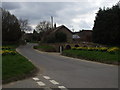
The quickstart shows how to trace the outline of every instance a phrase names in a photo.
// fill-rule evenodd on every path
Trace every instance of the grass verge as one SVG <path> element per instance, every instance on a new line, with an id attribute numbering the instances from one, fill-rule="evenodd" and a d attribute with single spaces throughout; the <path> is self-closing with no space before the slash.
<path id="1" fill-rule="evenodd" d="M 45 45 L 41 45 L 39 46 L 35 46 L 32 48 L 36 49 L 47 52 L 56 52 L 55 48 L 53 46 Z"/>
<path id="2" fill-rule="evenodd" d="M 31 76 L 34 76 L 38 70 L 37 69 L 35 66 L 24 57 L 18 53 L 14 54 L 16 55 L 8 55 L 10 54 L 6 55 L 2 55 L 2 82 L 3 84 L 8 83 L 14 81 L 16 81 L 22 79 L 27 78 Z M 15 50 L 15 49 L 16 48 L 12 49 Z"/>
<path id="3" fill-rule="evenodd" d="M 120 56 L 120 52 L 115 52 L 117 53 L 113 54 L 106 52 L 96 51 L 92 51 L 78 50 L 66 50 L 64 51 L 63 51 L 62 55 L 73 57 L 83 59 L 94 61 L 105 63 L 109 64 L 113 64 L 120 65 L 120 58 L 119 60 Z"/>

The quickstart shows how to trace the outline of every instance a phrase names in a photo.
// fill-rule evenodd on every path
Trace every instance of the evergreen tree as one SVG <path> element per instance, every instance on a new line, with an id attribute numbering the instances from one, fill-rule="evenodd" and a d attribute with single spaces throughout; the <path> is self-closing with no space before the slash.
<path id="1" fill-rule="evenodd" d="M 40 39 L 39 32 L 38 34 L 36 30 L 34 30 L 33 33 L 32 37 L 33 41 L 39 41 L 39 37 Z"/>
<path id="2" fill-rule="evenodd" d="M 105 8 L 107 9 L 103 8 L 103 9 L 100 8 L 96 16 L 95 23 L 94 21 L 93 34 L 93 40 L 95 43 L 99 43 L 111 45 L 116 45 L 114 44 L 119 45 L 120 45 L 120 9 L 118 5 L 116 5 L 111 8 Z"/>
<path id="3" fill-rule="evenodd" d="M 18 42 L 20 39 L 21 35 L 21 31 L 19 23 L 17 18 L 8 11 L 4 9 L 0 9 L 2 10 L 2 40 L 3 44 L 7 43 L 5 44 L 12 43 L 10 44 L 14 43 L 18 43 Z"/>

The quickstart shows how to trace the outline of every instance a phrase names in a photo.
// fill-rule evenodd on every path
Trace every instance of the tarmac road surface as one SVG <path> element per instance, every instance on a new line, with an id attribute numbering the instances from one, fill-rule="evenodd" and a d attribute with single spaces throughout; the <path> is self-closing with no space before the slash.
<path id="1" fill-rule="evenodd" d="M 64 90 L 68 88 L 118 88 L 118 66 L 104 64 L 88 61 L 79 59 L 71 58 L 64 56 L 63 56 L 58 53 L 49 53 L 45 52 L 37 51 L 32 48 L 34 44 L 28 44 L 24 46 L 20 46 L 17 50 L 19 52 L 24 56 L 28 58 L 32 63 L 40 69 L 40 72 L 36 75 L 38 76 L 32 77 L 27 79 L 14 82 L 4 85 L 3 84 L 3 88 L 45 88 L 45 90 L 51 90 L 51 88 L 57 88 L 64 89 Z"/>

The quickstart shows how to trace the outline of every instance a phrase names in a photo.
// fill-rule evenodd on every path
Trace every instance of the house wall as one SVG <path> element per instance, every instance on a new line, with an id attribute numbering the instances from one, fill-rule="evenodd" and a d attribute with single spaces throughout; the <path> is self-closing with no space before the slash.
<path id="1" fill-rule="evenodd" d="M 76 34 L 80 36 L 79 42 L 80 41 L 84 41 L 91 42 L 92 40 L 92 31 L 82 31 Z"/>
<path id="2" fill-rule="evenodd" d="M 62 32 L 66 34 L 67 36 L 67 42 L 72 42 L 73 41 L 72 36 L 73 34 L 66 28 L 64 27 L 57 31 L 58 32 Z"/>

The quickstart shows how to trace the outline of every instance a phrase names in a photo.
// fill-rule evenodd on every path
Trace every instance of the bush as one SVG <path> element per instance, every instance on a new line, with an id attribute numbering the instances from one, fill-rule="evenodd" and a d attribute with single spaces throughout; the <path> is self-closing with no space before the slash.
<path id="1" fill-rule="evenodd" d="M 75 47 L 79 47 L 79 45 L 75 45 Z"/>
<path id="2" fill-rule="evenodd" d="M 50 36 L 46 38 L 43 42 L 50 43 L 55 43 L 56 42 L 56 38 L 54 36 Z"/>
<path id="3" fill-rule="evenodd" d="M 65 49 L 67 50 L 71 49 L 71 46 L 70 45 L 66 45 Z"/>
<path id="4" fill-rule="evenodd" d="M 39 47 L 37 46 L 33 46 L 34 49 L 37 49 Z"/>
<path id="5" fill-rule="evenodd" d="M 111 47 L 113 48 L 109 48 L 107 51 L 110 53 L 115 53 L 115 52 L 120 50 L 118 47 Z"/>
<path id="6" fill-rule="evenodd" d="M 3 57 L 5 55 L 15 55 L 16 53 L 16 51 L 7 50 L 3 50 L 2 53 Z M 1 55 L 1 51 L 0 53 Z"/>
<path id="7" fill-rule="evenodd" d="M 56 42 L 66 42 L 67 41 L 67 37 L 65 33 L 61 32 L 56 32 L 58 33 L 55 33 Z"/>
<path id="8" fill-rule="evenodd" d="M 0 47 L 2 50 L 10 50 L 12 48 L 8 47 Z"/>
<path id="9" fill-rule="evenodd" d="M 118 47 L 110 47 L 112 48 L 104 47 L 72 47 L 72 50 L 82 50 L 93 51 L 97 51 L 108 52 L 113 53 L 120 50 Z"/>
<path id="10" fill-rule="evenodd" d="M 61 32 L 56 32 L 55 34 L 47 36 L 48 37 L 45 37 L 43 42 L 48 43 L 59 43 L 66 42 L 67 41 L 67 37 L 65 33 Z"/>
<path id="11" fill-rule="evenodd" d="M 101 46 L 100 51 L 107 51 L 108 48 L 106 47 L 102 47 Z"/>
<path id="12" fill-rule="evenodd" d="M 76 50 L 76 47 L 71 47 L 72 50 Z"/>
<path id="13" fill-rule="evenodd" d="M 16 53 L 16 51 L 10 47 L 8 47 L 2 46 L 4 47 L 0 47 L 2 50 L 0 50 L 0 54 L 4 56 L 5 55 L 15 55 Z"/>

